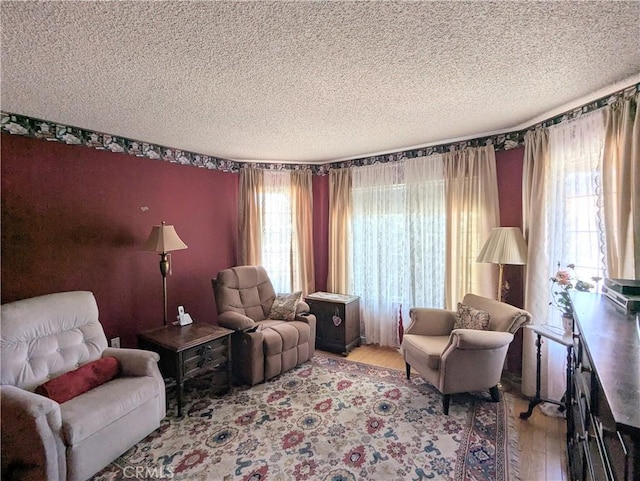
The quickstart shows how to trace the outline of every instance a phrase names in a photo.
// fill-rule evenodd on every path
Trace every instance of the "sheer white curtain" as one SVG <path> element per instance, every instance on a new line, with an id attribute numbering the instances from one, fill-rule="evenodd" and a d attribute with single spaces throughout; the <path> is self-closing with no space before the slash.
<path id="1" fill-rule="evenodd" d="M 262 264 L 268 273 L 276 292 L 289 292 L 293 291 L 292 280 L 298 276 L 294 271 L 297 264 L 291 260 L 296 258 L 295 245 L 292 241 L 293 237 L 293 220 L 291 194 L 291 173 L 287 171 L 275 171 L 265 170 L 263 176 L 263 191 L 264 201 L 262 205 L 262 233 L 261 254 Z"/>
<path id="2" fill-rule="evenodd" d="M 406 210 L 407 236 L 409 244 L 407 264 L 410 274 L 404 277 L 406 297 L 404 319 L 408 321 L 408 309 L 415 306 L 445 308 L 445 280 L 446 238 L 446 222 L 447 218 L 445 194 L 444 165 L 442 156 L 432 156 L 427 159 L 419 158 L 410 160 L 406 162 L 407 184 L 407 197 Z"/>
<path id="3" fill-rule="evenodd" d="M 407 320 L 409 308 L 416 305 L 428 307 L 444 307 L 445 226 L 446 222 L 442 155 L 405 161 L 354 168 L 352 172 L 352 198 L 351 293 L 361 296 L 361 316 L 367 343 L 375 343 L 385 346 L 399 346 L 398 327 L 400 316 Z"/>
<path id="4" fill-rule="evenodd" d="M 535 238 L 544 239 L 544 245 L 534 245 L 530 242 L 530 249 L 543 249 L 547 256 L 530 256 L 528 269 L 545 274 L 534 278 L 528 275 L 526 308 L 532 315 L 535 323 L 561 326 L 561 315 L 549 305 L 551 298 L 551 279 L 558 269 L 558 262 L 563 269 L 568 264 L 574 264 L 577 278 L 587 281 L 593 276 L 602 277 L 604 269 L 604 237 L 602 213 L 601 178 L 601 166 L 605 134 L 604 111 L 599 110 L 569 122 L 564 122 L 548 128 L 548 164 L 543 168 L 544 181 L 539 183 L 542 189 L 540 197 L 543 204 L 531 208 L 541 209 L 544 217 L 528 229 L 539 229 Z M 565 389 L 566 349 L 553 343 L 546 343 L 547 347 L 543 370 L 543 392 L 548 398 L 559 400 Z M 532 340 L 528 339 L 525 348 L 523 380 L 525 394 L 533 394 L 535 371 Z"/>

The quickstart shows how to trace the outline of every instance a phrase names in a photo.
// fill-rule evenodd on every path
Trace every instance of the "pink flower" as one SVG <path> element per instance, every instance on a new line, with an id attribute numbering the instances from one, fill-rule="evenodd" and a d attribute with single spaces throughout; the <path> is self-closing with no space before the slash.
<path id="1" fill-rule="evenodd" d="M 558 271 L 555 277 L 555 281 L 560 285 L 569 285 L 570 283 L 570 274 L 566 271 Z"/>

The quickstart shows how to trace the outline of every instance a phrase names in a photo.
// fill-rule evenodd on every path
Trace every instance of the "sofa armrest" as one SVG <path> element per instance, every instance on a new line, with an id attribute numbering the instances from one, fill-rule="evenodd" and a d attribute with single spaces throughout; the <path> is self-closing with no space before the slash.
<path id="1" fill-rule="evenodd" d="M 121 374 L 125 376 L 154 376 L 159 372 L 157 364 L 160 358 L 158 354 L 154 352 L 140 349 L 116 348 L 106 348 L 102 353 L 102 357 L 111 356 L 116 358 L 120 364 Z"/>
<path id="2" fill-rule="evenodd" d="M 109 356 L 115 357 L 118 361 L 121 369 L 120 374 L 124 376 L 139 377 L 146 376 L 154 378 L 157 382 L 159 403 L 158 408 L 161 420 L 166 414 L 166 398 L 165 385 L 163 377 L 158 366 L 158 362 L 160 359 L 160 355 L 154 352 L 141 349 L 117 348 L 106 348 L 102 353 L 102 357 Z"/>
<path id="3" fill-rule="evenodd" d="M 2 477 L 9 479 L 66 479 L 66 468 L 65 447 L 62 441 L 60 404 L 43 396 L 9 385 L 5 385 L 0 388 L 1 414 L 1 441 Z"/>
<path id="4" fill-rule="evenodd" d="M 454 346 L 458 349 L 471 350 L 491 350 L 498 349 L 506 345 L 510 344 L 514 336 L 510 332 L 491 331 L 468 329 L 453 329 L 449 345 L 445 351 L 449 349 L 449 346 Z"/>
<path id="5" fill-rule="evenodd" d="M 406 334 L 414 334 L 426 336 L 443 336 L 448 335 L 452 332 L 455 321 L 455 312 L 443 309 L 425 308 L 411 308 L 410 313 L 411 323 L 405 331 Z"/>
<path id="6" fill-rule="evenodd" d="M 218 315 L 218 322 L 220 326 L 237 331 L 243 330 L 255 327 L 255 322 L 250 318 L 244 315 L 237 312 L 231 311 L 227 311 Z"/>

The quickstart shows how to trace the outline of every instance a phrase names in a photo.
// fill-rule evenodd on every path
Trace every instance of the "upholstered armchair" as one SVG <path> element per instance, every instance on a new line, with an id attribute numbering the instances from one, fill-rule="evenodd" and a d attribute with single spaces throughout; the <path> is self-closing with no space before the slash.
<path id="1" fill-rule="evenodd" d="M 1 347 L 1 424 L 2 478 L 14 480 L 81 481 L 87 479 L 157 428 L 165 415 L 165 386 L 157 366 L 158 357 L 156 353 L 134 349 L 108 349 L 104 331 L 98 319 L 98 309 L 93 293 L 84 291 L 74 291 L 41 296 L 2 305 Z M 102 365 L 114 366 L 109 376 L 95 381 L 106 372 Z"/>
<path id="2" fill-rule="evenodd" d="M 295 302 L 288 320 L 277 309 L 273 309 L 276 294 L 272 284 L 263 266 L 240 266 L 220 271 L 212 283 L 218 311 L 218 323 L 222 326 L 236 331 L 232 336 L 232 361 L 234 377 L 243 384 L 254 385 L 279 375 L 312 358 L 315 350 L 316 324 L 316 317 L 309 313 L 309 306 L 303 301 Z"/>
<path id="3" fill-rule="evenodd" d="M 517 330 L 532 320 L 528 312 L 498 301 L 471 294 L 467 294 L 457 312 L 440 309 L 422 308 L 412 308 L 410 312 L 411 322 L 404 335 L 401 347 L 406 365 L 406 374 L 409 379 L 411 366 L 443 394 L 443 412 L 448 415 L 451 394 L 489 389 L 493 401 L 499 402 L 499 391 L 497 386 L 500 380 L 508 348 Z M 456 328 L 456 322 L 466 326 L 476 321 L 484 325 L 471 328 Z"/>

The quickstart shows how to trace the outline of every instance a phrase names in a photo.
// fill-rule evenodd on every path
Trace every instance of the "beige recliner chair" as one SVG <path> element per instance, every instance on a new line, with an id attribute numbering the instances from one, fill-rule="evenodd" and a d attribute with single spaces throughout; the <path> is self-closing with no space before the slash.
<path id="1" fill-rule="evenodd" d="M 41 296 L 2 305 L 1 347 L 1 424 L 2 478 L 14 480 L 82 481 L 86 480 L 157 428 L 165 415 L 165 385 L 157 366 L 159 358 L 156 353 L 134 349 L 115 349 L 107 347 L 107 341 L 98 317 L 98 309 L 93 293 L 84 291 L 74 291 Z M 113 379 L 61 404 L 34 392 L 38 386 L 91 361 L 95 361 L 106 356 L 116 357 L 120 373 Z M 77 379 L 68 385 L 77 386 Z"/>
<path id="2" fill-rule="evenodd" d="M 409 379 L 411 366 L 443 394 L 443 412 L 448 415 L 451 394 L 484 390 L 489 389 L 493 401 L 499 401 L 499 392 L 497 386 L 500 380 L 508 348 L 517 330 L 531 321 L 531 316 L 528 312 L 505 303 L 471 294 L 467 294 L 461 303 L 472 308 L 484 311 L 490 314 L 488 330 L 462 329 L 454 329 L 457 312 L 440 309 L 422 308 L 414 308 L 410 309 L 411 323 L 405 332 L 401 348 L 406 365 L 406 374 Z"/>
<path id="3" fill-rule="evenodd" d="M 237 331 L 232 335 L 232 362 L 234 376 L 242 383 L 252 385 L 265 381 L 287 371 L 312 358 L 315 350 L 316 324 L 316 317 L 309 313 L 309 307 L 303 300 L 297 304 L 294 320 L 268 319 L 276 294 L 269 278 L 264 268 L 260 266 L 240 266 L 220 271 L 212 283 L 218 311 L 218 321 L 221 326 Z"/>

